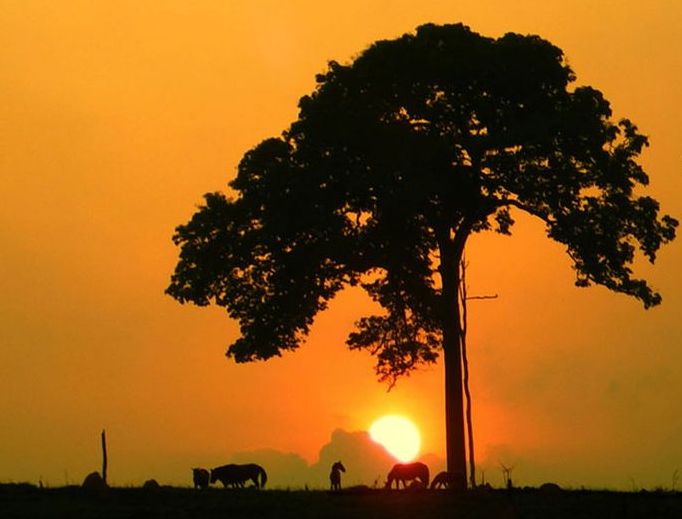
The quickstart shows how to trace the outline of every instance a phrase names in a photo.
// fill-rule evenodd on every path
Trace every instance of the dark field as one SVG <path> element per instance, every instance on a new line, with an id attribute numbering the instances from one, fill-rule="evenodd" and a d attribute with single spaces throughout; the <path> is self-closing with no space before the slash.
<path id="1" fill-rule="evenodd" d="M 590 491 L 566 491 L 544 492 L 532 489 L 508 491 L 500 490 L 453 495 L 446 491 L 390 492 L 377 490 L 349 491 L 333 494 L 323 491 L 233 490 L 211 489 L 207 491 L 165 487 L 154 490 L 135 488 L 113 488 L 101 495 L 88 494 L 78 487 L 40 489 L 27 485 L 0 485 L 0 515 L 1 519 L 20 518 L 182 518 L 220 519 L 239 518 L 391 518 L 503 518 L 657 518 L 661 517 L 682 518 L 682 493 L 644 492 L 637 493 Z"/>

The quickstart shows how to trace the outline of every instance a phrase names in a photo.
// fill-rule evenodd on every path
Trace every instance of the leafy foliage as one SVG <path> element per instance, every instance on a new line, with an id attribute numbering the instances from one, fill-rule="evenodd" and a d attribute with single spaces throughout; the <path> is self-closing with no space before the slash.
<path id="1" fill-rule="evenodd" d="M 662 299 L 644 280 L 634 278 L 631 267 L 638 251 L 653 263 L 660 245 L 674 239 L 677 220 L 660 214 L 656 200 L 637 194 L 649 179 L 636 160 L 648 141 L 628 119 L 612 122 L 610 105 L 599 91 L 589 87 L 568 88 L 575 78 L 560 49 L 538 37 L 508 34 L 498 39 L 486 38 L 461 25 L 425 25 L 395 40 L 376 42 L 347 66 L 331 61 L 326 73 L 318 75 L 316 91 L 300 100 L 299 118 L 280 137 L 268 139 L 245 154 L 231 183 L 235 198 L 212 192 L 189 222 L 178 227 L 173 241 L 181 248 L 180 259 L 167 292 L 181 302 L 222 305 L 240 325 L 242 335 L 227 351 L 239 362 L 268 358 L 298 347 L 316 315 L 343 286 L 360 284 L 386 312 L 361 319 L 348 341 L 350 348 L 366 348 L 376 355 L 378 375 L 391 382 L 417 365 L 436 360 L 445 322 L 449 319 L 440 280 L 445 272 L 458 269 L 459 256 L 469 234 L 489 230 L 510 234 L 514 210 L 525 211 L 545 222 L 548 236 L 566 246 L 580 286 L 599 284 L 639 299 L 648 308 Z"/>

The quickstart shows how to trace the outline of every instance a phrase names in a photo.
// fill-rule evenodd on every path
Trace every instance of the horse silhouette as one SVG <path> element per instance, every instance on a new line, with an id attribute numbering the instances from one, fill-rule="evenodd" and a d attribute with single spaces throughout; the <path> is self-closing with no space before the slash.
<path id="1" fill-rule="evenodd" d="M 400 489 L 400 482 L 402 482 L 404 488 L 407 488 L 407 482 L 419 479 L 425 488 L 427 487 L 429 482 L 429 470 L 427 466 L 420 462 L 412 462 L 414 463 L 402 464 L 396 464 L 389 473 L 385 487 L 387 489 L 391 488 L 394 481 L 396 482 L 396 488 Z"/>
<path id="2" fill-rule="evenodd" d="M 263 488 L 267 480 L 267 475 L 263 467 L 256 464 L 246 464 L 242 465 L 234 464 L 229 464 L 212 469 L 210 473 L 210 482 L 213 483 L 220 481 L 226 489 L 229 484 L 234 488 L 243 488 L 246 482 L 250 480 L 253 482 L 256 488 Z"/>
<path id="3" fill-rule="evenodd" d="M 336 461 L 332 466 L 330 474 L 330 490 L 341 490 L 341 472 L 345 472 L 345 468 L 341 462 L 342 461 Z"/>
<path id="4" fill-rule="evenodd" d="M 454 482 L 454 478 L 452 474 L 446 471 L 442 471 L 437 474 L 434 478 L 429 488 L 432 489 L 445 488 L 449 488 Z"/>
<path id="5" fill-rule="evenodd" d="M 209 487 L 210 478 L 210 474 L 208 470 L 201 468 L 192 468 L 194 488 L 204 489 Z"/>

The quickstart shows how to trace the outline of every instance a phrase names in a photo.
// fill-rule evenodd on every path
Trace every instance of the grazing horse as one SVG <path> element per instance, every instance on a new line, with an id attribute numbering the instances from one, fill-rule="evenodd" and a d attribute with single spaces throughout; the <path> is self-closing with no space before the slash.
<path id="1" fill-rule="evenodd" d="M 201 468 L 192 468 L 194 488 L 204 489 L 209 487 L 210 474 L 208 470 Z"/>
<path id="2" fill-rule="evenodd" d="M 400 489 L 400 482 L 402 482 L 404 488 L 407 488 L 407 481 L 411 481 L 416 479 L 420 480 L 424 487 L 428 487 L 429 477 L 429 472 L 428 468 L 424 463 L 417 462 L 406 464 L 396 464 L 389 473 L 385 487 L 385 488 L 390 489 L 394 481 L 396 482 L 396 488 Z"/>
<path id="3" fill-rule="evenodd" d="M 236 487 L 242 488 L 247 481 L 251 480 L 254 484 L 256 488 L 263 488 L 267 480 L 267 475 L 264 469 L 260 466 L 256 464 L 246 464 L 242 465 L 234 464 L 229 464 L 223 466 L 217 467 L 211 470 L 210 475 L 210 482 L 214 483 L 219 480 L 225 488 L 229 485 Z"/>
<path id="4" fill-rule="evenodd" d="M 329 478 L 330 478 L 330 490 L 341 490 L 341 472 L 345 472 L 345 468 L 341 462 L 342 461 L 338 461 L 333 464 L 331 470 Z"/>
<path id="5" fill-rule="evenodd" d="M 449 488 L 453 484 L 455 480 L 452 474 L 446 471 L 442 471 L 435 476 L 429 488 L 433 490 L 433 489 L 444 488 Z"/>

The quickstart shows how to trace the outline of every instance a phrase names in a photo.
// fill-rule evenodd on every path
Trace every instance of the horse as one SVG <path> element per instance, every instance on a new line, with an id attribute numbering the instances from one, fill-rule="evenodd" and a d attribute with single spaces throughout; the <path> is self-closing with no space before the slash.
<path id="1" fill-rule="evenodd" d="M 338 461 L 333 464 L 331 470 L 329 478 L 330 478 L 330 490 L 341 490 L 341 472 L 345 472 L 345 468 L 341 462 L 342 461 Z"/>
<path id="2" fill-rule="evenodd" d="M 210 473 L 210 482 L 213 483 L 220 481 L 226 489 L 229 484 L 233 487 L 243 488 L 244 484 L 251 479 L 256 488 L 263 488 L 267 480 L 267 475 L 264 469 L 260 466 L 256 464 L 246 464 L 242 465 L 234 464 L 228 464 L 212 469 Z"/>
<path id="3" fill-rule="evenodd" d="M 210 475 L 209 471 L 205 469 L 201 468 L 192 468 L 194 488 L 197 489 L 204 489 L 209 487 Z"/>
<path id="4" fill-rule="evenodd" d="M 394 481 L 396 482 L 396 488 L 400 489 L 400 482 L 402 482 L 404 488 L 407 488 L 407 481 L 411 481 L 416 479 L 420 480 L 424 487 L 428 487 L 429 477 L 429 470 L 427 466 L 420 462 L 412 462 L 414 463 L 402 464 L 396 464 L 389 473 L 385 487 L 387 489 L 391 488 Z"/>
<path id="5" fill-rule="evenodd" d="M 452 474 L 446 471 L 442 471 L 437 474 L 434 478 L 429 488 L 433 490 L 433 489 L 444 488 L 449 488 L 454 482 L 454 478 Z"/>

